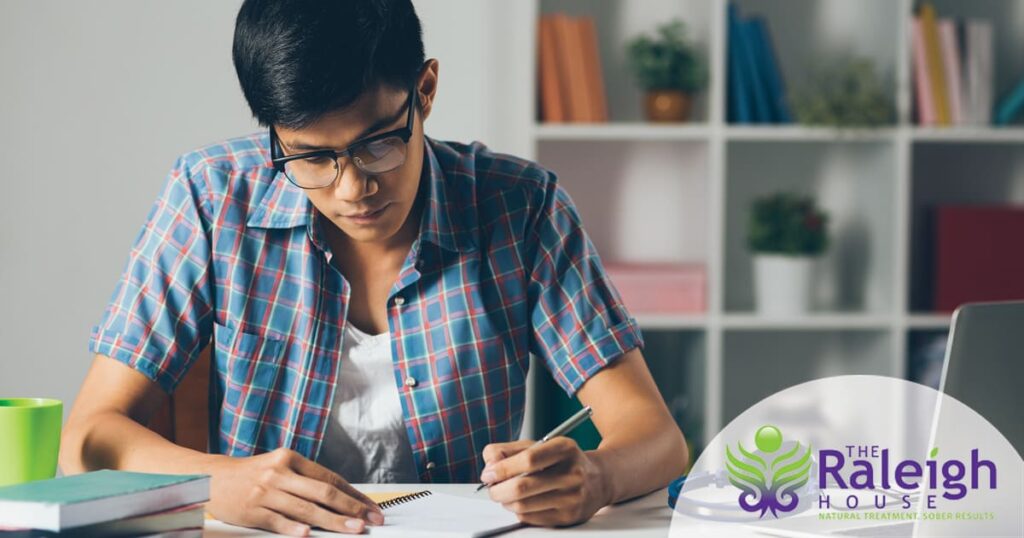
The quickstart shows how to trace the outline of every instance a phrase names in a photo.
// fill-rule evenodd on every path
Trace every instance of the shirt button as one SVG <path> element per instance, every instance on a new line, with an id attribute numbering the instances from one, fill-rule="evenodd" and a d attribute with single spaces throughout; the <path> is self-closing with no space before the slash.
<path id="1" fill-rule="evenodd" d="M 405 304 L 405 300 L 404 297 L 400 296 L 396 296 L 394 299 L 394 304 L 398 306 L 401 306 Z"/>
<path id="2" fill-rule="evenodd" d="M 418 382 L 414 377 L 410 376 L 408 376 L 405 380 L 405 385 L 409 387 L 415 387 L 418 383 Z"/>
<path id="3" fill-rule="evenodd" d="M 426 467 L 427 470 L 433 470 L 436 466 L 434 462 L 427 462 Z"/>

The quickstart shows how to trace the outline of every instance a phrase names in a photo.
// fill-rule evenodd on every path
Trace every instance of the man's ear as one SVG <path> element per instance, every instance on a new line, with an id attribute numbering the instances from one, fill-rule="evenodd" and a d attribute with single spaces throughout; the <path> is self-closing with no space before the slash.
<path id="1" fill-rule="evenodd" d="M 426 120 L 430 113 L 436 94 L 437 90 L 439 63 L 437 59 L 429 59 L 425 64 L 425 68 L 421 74 L 419 83 L 418 84 L 419 98 L 422 120 Z"/>

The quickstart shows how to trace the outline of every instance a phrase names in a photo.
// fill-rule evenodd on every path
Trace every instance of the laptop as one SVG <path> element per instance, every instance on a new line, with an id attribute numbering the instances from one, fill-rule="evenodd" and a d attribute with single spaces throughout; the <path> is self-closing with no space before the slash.
<path id="1" fill-rule="evenodd" d="M 1024 454 L 1024 423 L 1019 412 L 1024 405 L 1024 301 L 989 303 L 970 303 L 961 306 L 953 313 L 939 390 L 963 403 L 984 417 L 1006 437 L 1018 454 Z M 920 521 L 915 532 L 913 522 L 888 523 L 881 521 L 870 523 L 853 520 L 823 532 L 816 517 L 801 516 L 746 526 L 760 534 L 790 538 L 805 538 L 825 536 L 912 536 L 925 537 L 945 535 L 928 520 Z M 941 419 L 941 407 L 934 411 L 931 439 L 934 443 L 937 429 Z"/>

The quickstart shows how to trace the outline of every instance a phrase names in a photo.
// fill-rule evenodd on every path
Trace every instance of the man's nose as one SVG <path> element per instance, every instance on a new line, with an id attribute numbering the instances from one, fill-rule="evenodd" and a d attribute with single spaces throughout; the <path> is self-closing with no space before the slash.
<path id="1" fill-rule="evenodd" d="M 334 188 L 334 195 L 336 199 L 347 202 L 357 202 L 376 193 L 379 189 L 379 185 L 375 178 L 371 177 L 364 173 L 347 158 L 340 158 L 338 164 L 340 168 L 338 180 Z"/>

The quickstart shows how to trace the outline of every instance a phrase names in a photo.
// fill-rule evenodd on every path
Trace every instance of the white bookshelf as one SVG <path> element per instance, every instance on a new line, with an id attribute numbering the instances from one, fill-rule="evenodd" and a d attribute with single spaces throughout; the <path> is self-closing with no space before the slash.
<path id="1" fill-rule="evenodd" d="M 633 312 L 654 343 L 645 354 L 658 382 L 674 371 L 686 372 L 684 394 L 665 394 L 676 417 L 695 424 L 686 433 L 704 444 L 740 411 L 776 390 L 821 376 L 861 373 L 906 377 L 911 346 L 922 337 L 948 330 L 950 315 L 930 312 L 927 210 L 936 203 L 1024 202 L 1024 128 L 921 128 L 912 123 L 909 31 L 913 0 L 738 0 L 741 13 L 766 16 L 787 86 L 794 87 L 817 55 L 848 52 L 867 57 L 894 82 L 898 122 L 880 130 L 726 124 L 726 0 L 535 0 L 520 7 L 515 20 L 527 26 L 533 44 L 539 14 L 558 11 L 595 17 L 610 116 L 608 124 L 540 124 L 533 104 L 513 131 L 520 134 L 527 156 L 554 170 L 575 200 L 594 242 L 605 261 L 700 262 L 707 266 L 709 310 L 699 315 L 657 315 Z M 753 311 L 752 264 L 744 243 L 748 206 L 755 196 L 786 188 L 813 194 L 830 214 L 831 247 L 821 262 L 822 281 L 814 314 L 790 319 L 764 318 Z M 625 65 L 625 42 L 672 18 L 682 18 L 709 61 L 710 83 L 697 102 L 691 123 L 665 126 L 644 123 L 640 109 L 641 95 Z M 935 1 L 940 16 L 985 17 L 995 21 L 996 99 L 1024 74 L 1024 0 Z M 527 63 L 532 77 L 536 73 L 536 48 L 508 53 L 507 60 Z M 536 94 L 534 77 L 519 85 Z"/>

